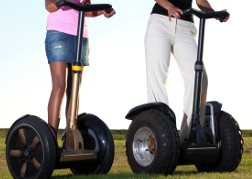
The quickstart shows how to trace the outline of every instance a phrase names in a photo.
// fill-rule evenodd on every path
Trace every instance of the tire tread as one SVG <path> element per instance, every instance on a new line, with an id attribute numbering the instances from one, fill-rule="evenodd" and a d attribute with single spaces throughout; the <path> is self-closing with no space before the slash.
<path id="1" fill-rule="evenodd" d="M 172 174 L 176 167 L 178 162 L 179 152 L 179 139 L 175 124 L 164 115 L 160 112 L 152 109 L 143 112 L 136 116 L 134 118 L 130 126 L 127 134 L 126 147 L 126 153 L 128 160 L 129 165 L 134 173 L 150 173 L 167 174 Z M 131 135 L 139 129 L 134 126 L 141 124 L 145 125 L 146 123 L 150 124 L 155 131 L 156 135 L 156 140 L 160 142 L 161 145 L 157 145 L 158 150 L 152 164 L 145 168 L 141 166 L 135 161 L 132 151 L 133 136 Z M 158 151 L 161 151 L 161 154 L 158 154 Z M 161 147 L 161 150 L 158 149 Z"/>

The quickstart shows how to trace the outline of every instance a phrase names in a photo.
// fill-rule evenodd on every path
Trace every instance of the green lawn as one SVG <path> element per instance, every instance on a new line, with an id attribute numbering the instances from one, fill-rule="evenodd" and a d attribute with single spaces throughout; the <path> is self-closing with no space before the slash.
<path id="1" fill-rule="evenodd" d="M 173 175 L 166 176 L 162 175 L 137 174 L 133 174 L 127 162 L 125 151 L 125 138 L 127 131 L 125 130 L 111 130 L 112 134 L 114 138 L 115 146 L 115 159 L 112 167 L 108 175 L 102 175 L 80 176 L 74 176 L 69 169 L 55 170 L 51 178 L 59 179 L 63 178 L 78 179 L 82 178 L 84 179 L 89 178 L 96 179 L 107 179 L 114 178 L 133 179 L 131 178 L 138 179 L 152 179 L 175 178 L 185 179 L 200 178 L 211 179 L 216 178 L 220 179 L 233 178 L 252 178 L 252 130 L 243 130 L 244 144 L 244 152 L 242 160 L 236 171 L 229 173 L 199 173 L 193 165 L 185 166 L 178 166 L 175 171 Z M 8 129 L 0 129 L 0 178 L 12 178 L 8 170 L 5 158 L 5 140 Z M 59 142 L 61 135 L 58 136 Z M 58 131 L 61 134 L 62 130 Z"/>

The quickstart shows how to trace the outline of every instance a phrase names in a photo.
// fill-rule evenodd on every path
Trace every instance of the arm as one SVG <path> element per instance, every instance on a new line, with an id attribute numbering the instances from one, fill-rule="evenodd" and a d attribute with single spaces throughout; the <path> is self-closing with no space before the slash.
<path id="1" fill-rule="evenodd" d="M 214 12 L 214 10 L 211 6 L 207 0 L 196 0 L 196 2 L 198 6 L 202 11 L 207 12 Z"/>
<path id="2" fill-rule="evenodd" d="M 114 15 L 115 13 L 115 11 L 113 10 L 108 14 L 104 11 L 98 11 L 86 12 L 85 15 L 87 17 L 96 17 L 101 15 L 104 14 L 104 16 L 108 18 Z M 91 4 L 91 0 L 86 0 L 85 3 L 86 4 Z M 84 0 L 81 0 L 82 3 Z"/>
<path id="3" fill-rule="evenodd" d="M 166 0 L 155 0 L 159 5 L 166 9 L 167 9 L 169 17 L 170 22 L 171 20 L 171 16 L 175 17 L 176 18 L 180 18 L 179 12 L 180 13 L 182 14 L 183 12 L 182 10 L 174 6 L 173 4 Z"/>
<path id="4" fill-rule="evenodd" d="M 59 1 L 57 0 L 45 0 L 45 7 L 47 11 L 51 13 L 51 12 L 55 12 L 59 9 L 58 8 L 55 3 Z"/>
<path id="5" fill-rule="evenodd" d="M 211 6 L 209 2 L 206 0 L 196 0 L 196 2 L 198 6 L 202 11 L 207 12 L 214 12 L 214 10 Z M 230 15 L 225 19 L 222 21 L 225 22 L 229 19 Z M 215 18 L 218 20 L 219 20 L 219 18 Z M 222 10 L 225 11 L 227 10 Z"/>

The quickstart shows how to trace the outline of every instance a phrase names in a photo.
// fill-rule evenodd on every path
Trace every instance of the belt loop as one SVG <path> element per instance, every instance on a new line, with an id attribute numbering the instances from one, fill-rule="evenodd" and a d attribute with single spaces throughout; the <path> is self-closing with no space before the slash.
<path id="1" fill-rule="evenodd" d="M 177 18 L 173 18 L 175 19 L 174 23 L 175 21 L 174 26 L 174 35 L 176 33 L 177 27 Z"/>

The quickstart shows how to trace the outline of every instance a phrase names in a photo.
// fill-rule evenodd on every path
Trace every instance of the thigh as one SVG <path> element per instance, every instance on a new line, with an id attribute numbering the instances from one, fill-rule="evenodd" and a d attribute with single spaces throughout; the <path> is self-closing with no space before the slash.
<path id="1" fill-rule="evenodd" d="M 173 47 L 173 54 L 175 59 L 178 64 L 183 78 L 194 78 L 194 65 L 197 59 L 197 44 L 195 38 L 196 36 L 195 27 L 192 23 L 188 22 L 183 22 L 183 20 L 179 21 L 178 22 L 177 29 L 177 33 L 176 40 Z"/>
<path id="2" fill-rule="evenodd" d="M 68 67 L 68 63 L 62 62 L 51 62 L 50 65 L 51 75 L 52 79 L 52 83 L 53 87 L 56 87 L 65 88 L 66 84 L 66 79 L 68 72 L 67 74 Z"/>
<path id="3" fill-rule="evenodd" d="M 197 59 L 197 51 L 198 49 L 195 37 L 196 39 L 197 30 L 193 23 L 187 22 L 183 22 L 183 20 L 180 20 L 180 24 L 178 24 L 178 30 L 175 43 L 174 42 L 173 50 L 173 54 L 178 64 L 183 78 L 185 82 L 192 83 L 194 83 L 195 69 L 194 70 L 195 63 Z M 207 86 L 207 75 L 205 70 L 204 68 L 203 75 L 203 87 L 206 83 Z"/>
<path id="4" fill-rule="evenodd" d="M 146 60 L 147 70 L 152 69 L 156 71 L 157 72 L 168 72 L 168 70 L 170 59 L 171 47 L 173 43 L 173 35 L 171 29 L 171 23 L 170 25 L 166 24 L 165 19 L 160 15 L 151 15 L 150 19 L 149 20 L 146 34 L 145 39 L 145 56 Z"/>

